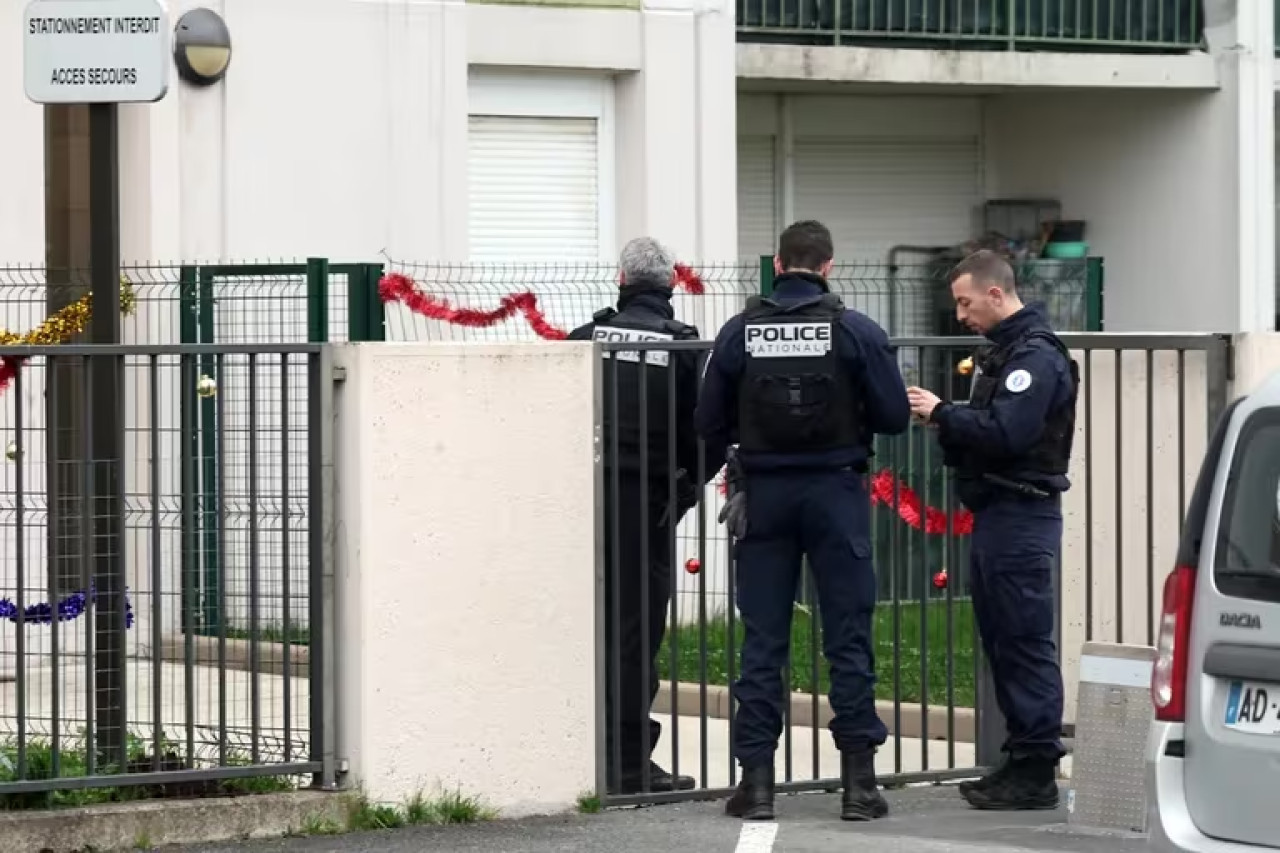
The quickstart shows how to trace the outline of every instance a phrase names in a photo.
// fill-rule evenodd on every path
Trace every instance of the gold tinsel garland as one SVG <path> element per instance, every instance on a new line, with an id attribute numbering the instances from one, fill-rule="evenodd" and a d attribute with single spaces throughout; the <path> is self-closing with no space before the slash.
<path id="1" fill-rule="evenodd" d="M 84 331 L 91 317 L 92 292 L 72 303 L 49 317 L 33 330 L 20 335 L 0 328 L 0 345 L 54 345 L 63 343 Z M 136 302 L 133 287 L 127 276 L 121 275 L 120 309 L 123 316 L 132 315 Z"/>

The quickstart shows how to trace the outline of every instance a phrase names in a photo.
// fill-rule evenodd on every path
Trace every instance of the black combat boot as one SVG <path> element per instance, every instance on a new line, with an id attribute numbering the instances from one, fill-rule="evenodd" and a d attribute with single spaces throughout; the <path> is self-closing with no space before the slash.
<path id="1" fill-rule="evenodd" d="M 649 764 L 649 777 L 647 791 L 645 787 L 642 771 L 633 771 L 623 774 L 618 789 L 609 791 L 614 794 L 661 793 L 694 789 L 697 785 L 695 778 L 685 775 L 673 775 L 652 760 Z M 610 784 L 612 785 L 613 774 L 609 774 Z"/>
<path id="2" fill-rule="evenodd" d="M 735 792 L 726 805 L 725 811 L 727 815 L 753 821 L 767 821 L 774 820 L 774 767 L 772 763 L 743 769 L 742 777 Z"/>
<path id="3" fill-rule="evenodd" d="M 978 779 L 961 782 L 958 787 L 959 793 L 966 798 L 970 792 L 975 791 L 986 790 L 996 783 L 1006 775 L 1010 766 L 1010 759 L 1008 753 L 1002 753 L 1002 760 L 986 774 Z"/>
<path id="4" fill-rule="evenodd" d="M 972 807 L 983 810 L 1048 810 L 1057 808 L 1059 801 L 1059 793 L 1055 778 L 1057 761 L 1051 758 L 1034 756 L 1013 756 L 1004 769 L 984 788 L 973 788 L 962 794 Z"/>
<path id="5" fill-rule="evenodd" d="M 843 788 L 841 810 L 841 819 L 851 821 L 865 821 L 885 817 L 888 813 L 888 804 L 877 787 L 874 760 L 875 750 L 841 754 L 841 775 Z"/>

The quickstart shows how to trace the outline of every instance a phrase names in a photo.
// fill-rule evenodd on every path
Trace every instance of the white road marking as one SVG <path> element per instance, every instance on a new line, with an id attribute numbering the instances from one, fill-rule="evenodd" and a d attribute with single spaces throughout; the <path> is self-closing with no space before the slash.
<path id="1" fill-rule="evenodd" d="M 735 853 L 771 853 L 778 831 L 778 824 L 774 822 L 749 822 L 743 824 Z"/>

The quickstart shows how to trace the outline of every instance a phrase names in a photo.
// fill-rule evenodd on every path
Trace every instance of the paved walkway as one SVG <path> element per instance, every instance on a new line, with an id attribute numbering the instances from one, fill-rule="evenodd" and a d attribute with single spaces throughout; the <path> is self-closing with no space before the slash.
<path id="1" fill-rule="evenodd" d="M 171 848 L 196 853 L 482 853 L 667 853 L 671 850 L 703 853 L 929 853 L 1031 853 L 1038 850 L 1059 853 L 1140 853 L 1145 850 L 1145 839 L 1066 831 L 1064 811 L 999 814 L 970 811 L 952 786 L 922 786 L 888 792 L 892 812 L 888 818 L 868 824 L 841 823 L 838 819 L 838 797 L 824 794 L 799 795 L 779 798 L 777 823 L 747 825 L 722 815 L 723 802 L 701 803 L 613 811 L 600 814 L 494 822 L 475 826 L 419 828 L 342 836 Z"/>

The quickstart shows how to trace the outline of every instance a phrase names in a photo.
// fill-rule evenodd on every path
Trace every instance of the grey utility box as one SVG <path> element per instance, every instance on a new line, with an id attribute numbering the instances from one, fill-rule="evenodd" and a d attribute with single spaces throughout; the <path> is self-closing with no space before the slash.
<path id="1" fill-rule="evenodd" d="M 1146 646 L 1085 642 L 1080 664 L 1074 748 L 1072 759 L 1072 789 L 1068 796 L 1068 826 L 1136 832 L 1146 832 L 1145 749 L 1154 711 L 1149 690 L 1155 650 Z"/>

